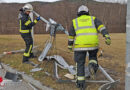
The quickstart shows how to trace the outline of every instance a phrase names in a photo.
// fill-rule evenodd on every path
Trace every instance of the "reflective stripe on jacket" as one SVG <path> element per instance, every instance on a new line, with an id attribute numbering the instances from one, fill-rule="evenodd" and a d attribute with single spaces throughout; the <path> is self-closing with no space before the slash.
<path id="1" fill-rule="evenodd" d="M 22 12 L 19 14 L 20 18 L 19 17 L 20 30 L 19 29 L 20 33 L 31 33 L 32 27 L 39 21 L 35 20 L 33 21 L 35 22 L 32 22 L 30 16 L 25 14 L 25 13 Z"/>

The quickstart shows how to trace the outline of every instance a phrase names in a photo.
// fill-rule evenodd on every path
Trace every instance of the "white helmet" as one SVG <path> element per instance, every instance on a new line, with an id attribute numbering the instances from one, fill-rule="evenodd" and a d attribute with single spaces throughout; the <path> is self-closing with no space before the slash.
<path id="1" fill-rule="evenodd" d="M 81 5 L 78 9 L 78 13 L 82 11 L 89 12 L 88 7 L 84 5 Z"/>
<path id="2" fill-rule="evenodd" d="M 30 4 L 25 4 L 23 8 L 24 11 L 33 11 L 33 6 Z"/>

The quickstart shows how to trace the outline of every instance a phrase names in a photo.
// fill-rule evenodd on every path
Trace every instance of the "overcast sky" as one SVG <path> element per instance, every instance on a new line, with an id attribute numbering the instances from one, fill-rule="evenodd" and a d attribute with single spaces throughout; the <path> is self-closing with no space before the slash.
<path id="1" fill-rule="evenodd" d="M 93 0 L 96 1 L 103 2 L 107 2 L 120 3 L 127 3 L 127 0 Z"/>
<path id="2" fill-rule="evenodd" d="M 0 2 L 9 3 L 24 3 L 36 1 L 49 2 L 53 2 L 58 1 L 60 0 L 0 0 Z"/>
<path id="3" fill-rule="evenodd" d="M 36 1 L 48 2 L 52 2 L 59 1 L 61 0 L 0 0 L 0 2 L 9 3 L 24 3 Z M 121 3 L 127 3 L 127 0 L 95 0 L 93 1 L 106 2 L 111 2 L 116 3 L 114 2 Z"/>

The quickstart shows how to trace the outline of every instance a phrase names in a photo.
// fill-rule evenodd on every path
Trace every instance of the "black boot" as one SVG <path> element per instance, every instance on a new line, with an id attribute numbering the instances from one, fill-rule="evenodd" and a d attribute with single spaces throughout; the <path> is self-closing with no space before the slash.
<path id="1" fill-rule="evenodd" d="M 76 84 L 77 88 L 82 88 L 80 89 L 85 90 L 85 80 L 80 81 L 78 80 L 77 79 Z"/>
<path id="2" fill-rule="evenodd" d="M 98 64 L 92 63 L 91 63 L 87 66 L 89 67 L 90 77 L 93 79 L 95 79 L 95 76 L 98 69 Z"/>
<path id="3" fill-rule="evenodd" d="M 36 58 L 36 55 L 35 57 L 33 53 L 30 53 L 30 57 L 28 58 Z"/>
<path id="4" fill-rule="evenodd" d="M 27 57 L 23 56 L 23 58 L 22 62 L 24 63 L 29 62 L 29 57 Z"/>

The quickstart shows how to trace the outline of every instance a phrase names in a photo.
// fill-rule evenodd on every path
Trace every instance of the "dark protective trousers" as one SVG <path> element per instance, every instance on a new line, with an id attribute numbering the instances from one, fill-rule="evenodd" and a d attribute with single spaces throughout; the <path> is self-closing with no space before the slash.
<path id="1" fill-rule="evenodd" d="M 23 33 L 25 34 L 22 33 L 21 35 L 25 42 L 26 46 L 26 48 L 24 54 L 25 57 L 30 57 L 31 53 L 32 53 L 33 43 L 33 39 L 31 33 Z"/>
<path id="2" fill-rule="evenodd" d="M 95 50 L 87 51 L 75 51 L 74 54 L 74 59 L 77 65 L 77 76 L 85 76 L 85 65 L 86 55 L 88 51 L 89 54 L 89 60 L 96 60 L 97 62 L 97 55 L 98 49 Z"/>

